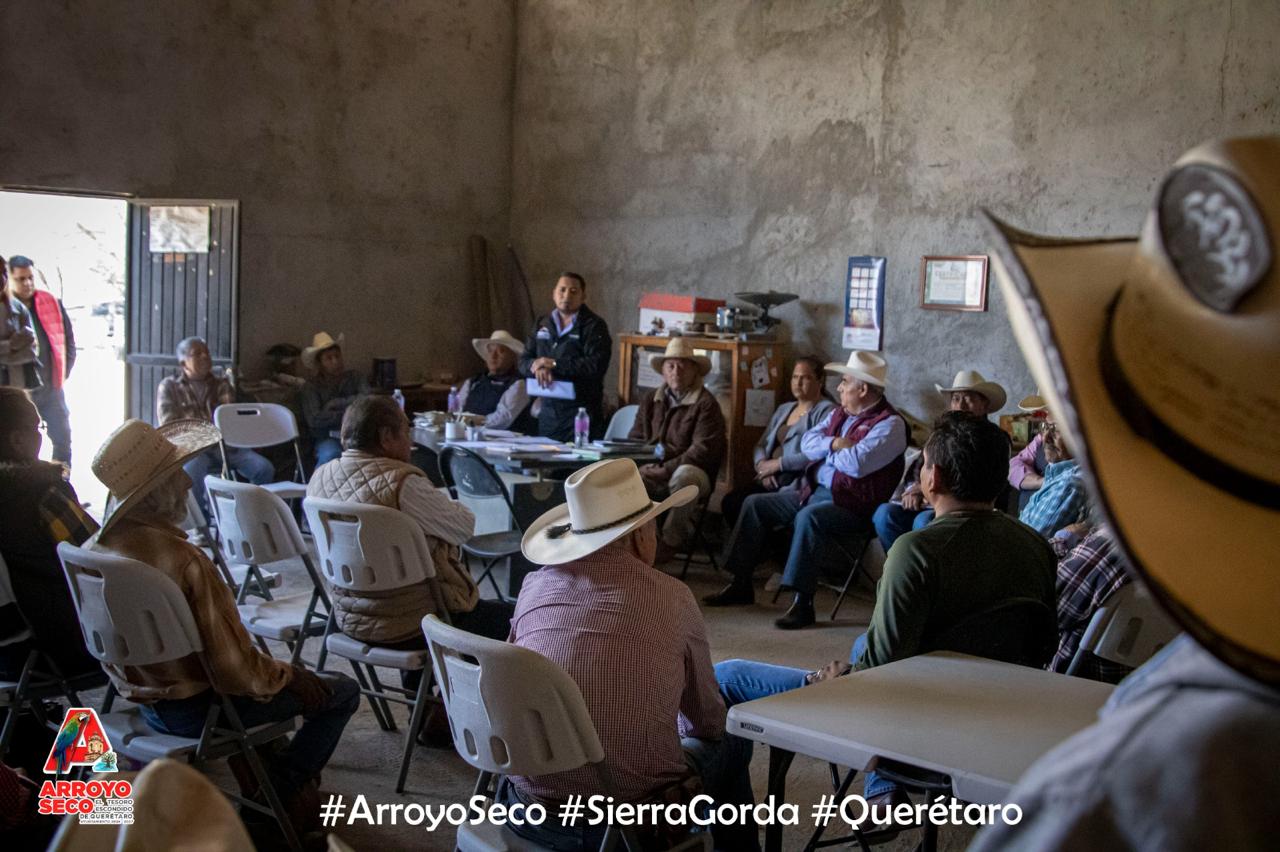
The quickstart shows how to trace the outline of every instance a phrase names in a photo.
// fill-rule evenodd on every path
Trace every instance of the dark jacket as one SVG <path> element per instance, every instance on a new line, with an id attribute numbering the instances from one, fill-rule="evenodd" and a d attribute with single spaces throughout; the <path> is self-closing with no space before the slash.
<path id="1" fill-rule="evenodd" d="M 606 425 L 603 421 L 603 383 L 611 360 L 612 342 L 606 322 L 584 304 L 579 310 L 574 324 L 565 335 L 558 335 L 555 323 L 549 315 L 541 317 L 526 342 L 525 350 L 519 361 L 520 373 L 526 377 L 533 377 L 531 365 L 539 357 L 551 357 L 558 363 L 553 371 L 553 379 L 573 382 L 576 396 L 574 400 L 543 398 L 538 421 L 538 431 L 540 435 L 564 441 L 573 439 L 573 419 L 579 407 L 585 407 L 591 418 L 591 436 L 595 438 L 603 434 Z"/>
<path id="2" fill-rule="evenodd" d="M 704 387 L 686 394 L 675 407 L 668 404 L 665 387 L 661 387 L 643 397 L 629 437 L 662 445 L 662 466 L 671 474 L 681 465 L 693 465 L 706 471 L 713 484 L 726 449 L 727 439 L 726 424 L 719 404 L 713 395 Z"/>

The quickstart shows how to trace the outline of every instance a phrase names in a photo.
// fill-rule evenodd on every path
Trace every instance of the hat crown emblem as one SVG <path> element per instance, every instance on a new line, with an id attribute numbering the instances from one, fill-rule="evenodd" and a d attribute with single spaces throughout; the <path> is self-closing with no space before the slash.
<path id="1" fill-rule="evenodd" d="M 1266 225 L 1247 190 L 1226 171 L 1205 164 L 1191 164 L 1178 169 L 1166 180 L 1160 192 L 1157 207 L 1158 226 L 1167 254 L 1185 288 L 1204 304 L 1220 312 L 1229 312 L 1263 280 L 1271 264 L 1272 254 Z"/>

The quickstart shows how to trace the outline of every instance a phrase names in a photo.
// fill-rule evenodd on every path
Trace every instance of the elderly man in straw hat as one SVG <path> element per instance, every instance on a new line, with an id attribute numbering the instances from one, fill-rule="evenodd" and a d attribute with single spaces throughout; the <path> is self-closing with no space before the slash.
<path id="1" fill-rule="evenodd" d="M 1048 463 L 1045 457 L 1043 434 L 1037 433 L 1025 447 L 1010 459 L 1008 476 L 1009 485 L 1018 491 L 1018 511 L 1022 510 L 1033 494 L 1043 486 L 1043 476 Z M 1047 406 L 1042 396 L 1038 393 L 1022 398 L 1018 405 L 1019 411 L 1035 416 L 1047 416 Z"/>
<path id="2" fill-rule="evenodd" d="M 506 429 L 527 434 L 536 431 L 536 421 L 532 414 L 525 383 L 518 369 L 518 359 L 524 350 L 524 345 L 505 330 L 496 330 L 487 338 L 474 338 L 471 342 L 478 355 L 485 361 L 487 369 L 466 380 L 459 391 L 460 410 L 484 416 L 486 426 L 495 429 Z"/>
<path id="3" fill-rule="evenodd" d="M 689 484 L 659 502 L 652 501 L 633 461 L 626 459 L 603 460 L 573 473 L 565 482 L 566 504 L 547 512 L 529 527 L 521 544 L 525 558 L 544 567 L 526 578 L 512 619 L 510 641 L 546 656 L 566 670 L 580 687 L 604 748 L 606 768 L 622 801 L 641 801 L 703 769 L 707 793 L 717 798 L 724 782 L 712 769 L 713 747 L 686 738 L 683 752 L 681 737 L 716 741 L 724 731 L 725 710 L 713 674 L 704 623 L 692 594 L 682 582 L 652 568 L 657 548 L 656 518 L 664 512 L 695 500 L 697 488 Z M 509 802 L 563 801 L 570 795 L 603 794 L 597 772 L 581 770 L 541 777 L 515 777 L 498 794 Z M 528 838 L 559 848 L 596 848 L 604 826 L 562 826 L 550 820 L 541 827 L 511 827 Z M 736 843 L 717 833 L 718 848 L 749 849 Z M 750 787 L 745 773 L 735 781 Z"/>
<path id="4" fill-rule="evenodd" d="M 1028 770 L 1011 794 L 1025 815 L 1018 825 L 990 828 L 976 839 L 977 850 L 1114 848 L 1273 849 L 1280 827 L 1280 619 L 1275 618 L 1280 583 L 1280 395 L 1275 377 L 1280 371 L 1280 136 L 1210 142 L 1187 153 L 1161 184 L 1140 239 L 1060 240 L 1035 237 L 991 219 L 996 271 L 1020 345 L 1066 439 L 1075 448 L 1092 494 L 1136 573 L 1186 633 L 1121 684 L 1101 712 L 1099 721 L 1054 749 Z"/>
<path id="5" fill-rule="evenodd" d="M 800 448 L 811 461 L 798 490 L 748 497 L 732 534 L 725 567 L 735 578 L 723 591 L 703 599 L 710 607 L 753 603 L 752 573 L 766 551 L 766 541 L 778 528 L 795 527 L 783 577 L 784 586 L 795 591 L 795 599 L 788 613 L 774 623 L 781 629 L 797 629 L 815 623 L 813 598 L 820 572 L 827 570 L 848 571 L 873 529 L 869 521 L 876 507 L 887 499 L 903 475 L 907 433 L 906 423 L 885 397 L 887 364 L 878 355 L 854 350 L 846 364 L 828 363 L 825 369 L 843 376 L 839 385 L 840 406 L 804 435 Z"/>
<path id="6" fill-rule="evenodd" d="M 935 517 L 935 513 L 925 500 L 920 484 L 920 475 L 923 459 L 922 454 L 913 461 L 891 498 L 877 508 L 872 518 L 874 528 L 887 554 L 897 538 L 907 531 L 924 527 Z M 1005 390 L 998 384 L 987 380 L 977 370 L 961 370 L 948 388 L 935 384 L 936 391 L 946 397 L 948 410 L 967 412 L 986 418 L 1003 408 L 1007 398 Z"/>
<path id="7" fill-rule="evenodd" d="M 643 398 L 629 437 L 654 444 L 660 461 L 639 468 L 648 492 L 655 499 L 662 499 L 688 485 L 696 485 L 700 500 L 709 495 L 726 448 L 727 438 L 726 424 L 718 401 L 702 384 L 711 367 L 710 358 L 696 352 L 688 340 L 678 337 L 669 341 L 664 352 L 650 356 L 650 365 L 663 376 L 663 385 Z M 663 529 L 658 562 L 665 561 L 687 543 L 693 532 L 693 506 L 672 511 Z"/>
<path id="8" fill-rule="evenodd" d="M 256 649 L 240 621 L 233 593 L 204 552 L 188 542 L 183 531 L 176 526 L 186 515 L 186 497 L 192 483 L 181 465 L 216 444 L 220 435 L 213 425 L 199 420 L 176 420 L 157 428 L 138 420 L 128 420 L 105 440 L 92 463 L 92 471 L 108 489 L 113 504 L 92 544 L 93 548 L 144 562 L 174 581 L 190 605 L 218 690 L 230 696 L 245 725 L 251 726 L 303 716 L 305 720 L 286 749 L 268 759 L 273 780 L 300 833 L 309 829 L 317 818 L 319 774 L 332 754 L 348 720 L 358 707 L 360 694 L 353 679 L 330 673 L 319 675 L 274 659 Z M 125 669 L 103 666 L 123 698 L 138 704 L 147 723 L 158 731 L 184 737 L 200 736 L 211 704 L 211 685 L 197 661 L 189 659 Z M 236 771 L 247 796 L 257 793 L 250 773 Z"/>
<path id="9" fill-rule="evenodd" d="M 367 378 L 363 373 L 345 369 L 342 351 L 344 336 L 340 334 L 336 340 L 326 332 L 322 331 L 314 335 L 311 345 L 303 349 L 301 356 L 304 365 L 314 374 L 304 386 L 300 394 L 300 402 L 304 420 L 314 443 L 315 464 L 316 468 L 342 454 L 341 445 L 337 436 L 345 411 L 355 398 L 369 391 Z"/>

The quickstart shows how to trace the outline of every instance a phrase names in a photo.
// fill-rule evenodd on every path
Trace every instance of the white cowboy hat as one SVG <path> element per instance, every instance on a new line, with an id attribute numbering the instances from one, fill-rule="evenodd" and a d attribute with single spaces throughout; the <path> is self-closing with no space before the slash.
<path id="1" fill-rule="evenodd" d="M 981 373 L 975 370 L 961 370 L 956 375 L 949 388 L 935 383 L 935 389 L 942 394 L 949 394 L 955 391 L 971 391 L 979 394 L 986 398 L 992 413 L 996 412 L 1003 408 L 1007 400 L 1007 395 L 1002 386 L 997 383 L 986 380 Z"/>
<path id="2" fill-rule="evenodd" d="M 1047 408 L 1047 404 L 1043 396 L 1038 392 L 1023 398 L 1018 404 L 1018 408 L 1025 413 L 1033 413 L 1045 410 Z"/>
<path id="3" fill-rule="evenodd" d="M 669 359 L 683 359 L 692 361 L 697 365 L 700 376 L 706 376 L 711 368 L 711 361 L 708 356 L 695 354 L 695 350 L 692 344 L 682 337 L 673 337 L 668 342 L 664 352 L 660 354 L 651 354 L 649 360 L 651 368 L 660 373 L 663 368 L 663 363 Z"/>
<path id="4" fill-rule="evenodd" d="M 1280 684 L 1280 622 L 1274 611 L 1280 594 L 1280 414 L 1280 263 L 1273 262 L 1280 217 L 1280 136 L 1209 143 L 1185 154 L 1160 186 L 1140 238 L 1069 240 L 1034 237 L 988 216 L 995 242 L 995 267 L 1016 336 L 1061 431 L 1084 470 L 1100 510 L 1108 518 L 1126 555 L 1173 617 L 1218 657 L 1253 678 Z"/>
<path id="5" fill-rule="evenodd" d="M 336 340 L 326 332 L 322 331 L 314 335 L 311 345 L 303 349 L 301 356 L 304 365 L 311 369 L 316 369 L 316 360 L 320 353 L 331 348 L 344 346 L 345 336 L 340 333 Z"/>
<path id="6" fill-rule="evenodd" d="M 101 444 L 90 466 L 95 475 L 109 491 L 111 502 L 98 535 L 102 535 L 171 473 L 195 455 L 218 444 L 221 436 L 219 430 L 209 422 L 195 419 L 174 420 L 157 428 L 140 420 L 130 419 L 120 426 Z"/>
<path id="7" fill-rule="evenodd" d="M 473 338 L 471 342 L 478 355 L 482 358 L 487 357 L 487 348 L 489 343 L 496 343 L 506 347 L 519 356 L 523 354 L 525 348 L 523 343 L 518 340 L 505 330 L 496 330 L 487 338 Z"/>
<path id="8" fill-rule="evenodd" d="M 697 486 L 685 486 L 658 503 L 650 499 L 635 462 L 630 459 L 610 459 L 600 461 L 574 472 L 565 482 L 566 503 L 543 514 L 526 531 L 521 544 L 522 553 L 531 562 L 538 565 L 558 565 L 582 558 L 631 532 L 669 509 L 687 504 L 697 497 Z"/>
<path id="9" fill-rule="evenodd" d="M 886 388 L 886 379 L 887 365 L 885 359 L 872 353 L 858 350 L 853 350 L 850 355 L 847 363 L 832 362 L 825 365 L 824 369 L 829 372 L 834 372 L 852 376 L 862 381 L 882 388 Z"/>

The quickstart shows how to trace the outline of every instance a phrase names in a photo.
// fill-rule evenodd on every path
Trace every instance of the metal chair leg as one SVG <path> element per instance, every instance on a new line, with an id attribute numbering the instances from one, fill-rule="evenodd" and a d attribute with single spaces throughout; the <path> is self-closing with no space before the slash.
<path id="1" fill-rule="evenodd" d="M 405 746 L 395 791 L 399 793 L 403 793 L 411 756 L 420 730 L 424 720 L 424 710 L 428 700 L 430 679 L 424 670 L 417 692 L 406 734 Z"/>

